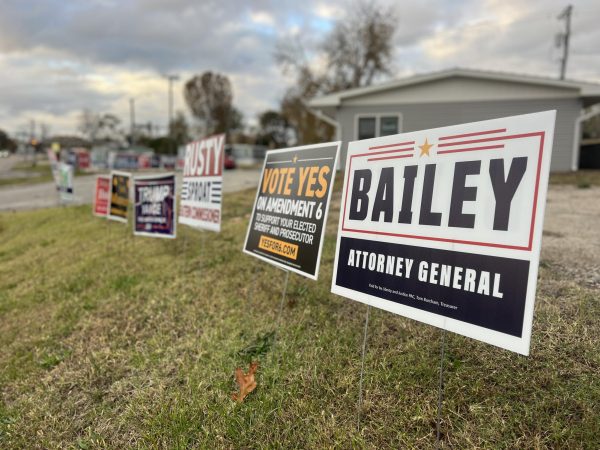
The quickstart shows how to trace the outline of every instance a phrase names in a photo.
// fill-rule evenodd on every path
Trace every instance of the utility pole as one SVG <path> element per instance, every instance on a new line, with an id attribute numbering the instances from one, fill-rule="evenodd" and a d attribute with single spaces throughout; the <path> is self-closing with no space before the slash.
<path id="1" fill-rule="evenodd" d="M 130 102 L 130 144 L 132 147 L 135 143 L 135 99 L 131 97 Z"/>
<path id="2" fill-rule="evenodd" d="M 36 135 L 36 123 L 34 119 L 33 118 L 30 122 L 30 136 L 29 145 L 25 148 L 30 149 L 31 149 L 32 161 L 32 166 L 36 166 L 36 149 L 35 145 L 37 144 Z"/>
<path id="3" fill-rule="evenodd" d="M 571 19 L 573 7 L 572 5 L 568 5 L 557 17 L 558 20 L 565 20 L 565 29 L 564 33 L 559 33 L 556 37 L 556 41 L 557 47 L 562 47 L 563 53 L 561 60 L 560 80 L 564 80 L 566 72 L 568 58 L 569 48 L 569 43 L 571 31 Z"/>
<path id="4" fill-rule="evenodd" d="M 175 74 L 168 74 L 163 76 L 168 80 L 168 119 L 167 128 L 169 136 L 171 136 L 172 132 L 171 126 L 173 118 L 173 82 L 179 80 L 179 75 Z"/>

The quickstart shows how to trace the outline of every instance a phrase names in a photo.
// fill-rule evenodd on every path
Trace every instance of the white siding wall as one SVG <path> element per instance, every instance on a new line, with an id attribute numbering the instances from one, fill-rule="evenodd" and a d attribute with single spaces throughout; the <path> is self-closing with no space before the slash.
<path id="1" fill-rule="evenodd" d="M 377 114 L 386 113 L 398 113 L 402 115 L 402 132 L 412 131 L 451 125 L 556 109 L 557 116 L 551 165 L 551 170 L 555 172 L 562 171 L 567 171 L 571 170 L 572 150 L 575 119 L 580 113 L 582 105 L 579 99 L 571 98 L 567 99 L 537 100 L 517 100 L 453 103 L 386 105 L 360 106 L 341 106 L 338 111 L 337 119 L 341 126 L 341 138 L 343 142 L 341 152 L 341 168 L 345 167 L 346 154 L 348 142 L 355 140 L 355 118 L 357 114 L 365 115 L 371 113 Z"/>

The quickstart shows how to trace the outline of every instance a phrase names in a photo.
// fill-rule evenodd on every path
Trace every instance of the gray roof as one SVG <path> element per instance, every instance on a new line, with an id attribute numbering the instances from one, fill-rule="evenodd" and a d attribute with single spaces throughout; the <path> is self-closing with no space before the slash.
<path id="1" fill-rule="evenodd" d="M 577 90 L 581 97 L 600 97 L 600 84 L 570 80 L 559 80 L 547 77 L 501 72 L 497 72 L 459 68 L 453 68 L 442 71 L 416 75 L 390 81 L 376 85 L 345 90 L 314 98 L 309 102 L 309 106 L 316 108 L 339 106 L 342 100 L 396 88 L 400 88 L 423 83 L 454 77 L 461 77 L 474 78 L 482 80 L 512 82 Z"/>

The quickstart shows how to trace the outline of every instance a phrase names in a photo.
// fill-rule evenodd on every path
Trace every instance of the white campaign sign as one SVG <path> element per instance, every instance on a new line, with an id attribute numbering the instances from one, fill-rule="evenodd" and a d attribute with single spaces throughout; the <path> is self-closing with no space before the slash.
<path id="1" fill-rule="evenodd" d="M 60 163 L 57 167 L 58 181 L 58 187 L 61 203 L 69 203 L 73 201 L 73 183 L 74 171 L 73 166 L 64 163 Z"/>
<path id="2" fill-rule="evenodd" d="M 531 114 L 351 142 L 348 149 L 332 286 L 334 293 L 414 319 L 523 354 L 529 353 L 538 265 L 556 111 Z"/>
<path id="3" fill-rule="evenodd" d="M 220 232 L 223 177 L 223 171 L 225 135 L 221 134 L 193 142 L 187 145 L 186 149 L 179 217 L 179 222 L 193 227 Z"/>

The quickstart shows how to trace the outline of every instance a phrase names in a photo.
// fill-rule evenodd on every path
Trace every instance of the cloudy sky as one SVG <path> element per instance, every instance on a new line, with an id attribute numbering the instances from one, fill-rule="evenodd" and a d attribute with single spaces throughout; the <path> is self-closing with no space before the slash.
<path id="1" fill-rule="evenodd" d="M 309 50 L 325 38 L 335 22 L 343 17 L 351 2 L 336 0 L 85 0 L 0 0 L 0 127 L 12 133 L 29 129 L 30 120 L 49 125 L 53 134 L 75 132 L 78 116 L 83 109 L 116 114 L 129 126 L 129 98 L 135 98 L 137 123 L 153 122 L 164 127 L 167 120 L 167 83 L 162 74 L 177 73 L 182 78 L 175 86 L 175 109 L 186 111 L 181 91 L 183 82 L 194 74 L 212 70 L 228 74 L 234 88 L 234 102 L 249 122 L 256 121 L 256 113 L 276 106 L 290 80 L 281 74 L 273 59 L 276 42 L 293 37 L 300 39 Z M 398 77 L 456 66 L 554 76 L 558 74 L 560 52 L 554 46 L 554 37 L 564 26 L 555 18 L 568 2 L 553 0 L 394 0 L 380 0 L 378 4 L 391 5 L 397 10 L 398 29 L 395 41 L 395 71 Z M 574 1 L 569 78 L 600 82 L 600 2 L 596 0 Z"/>

